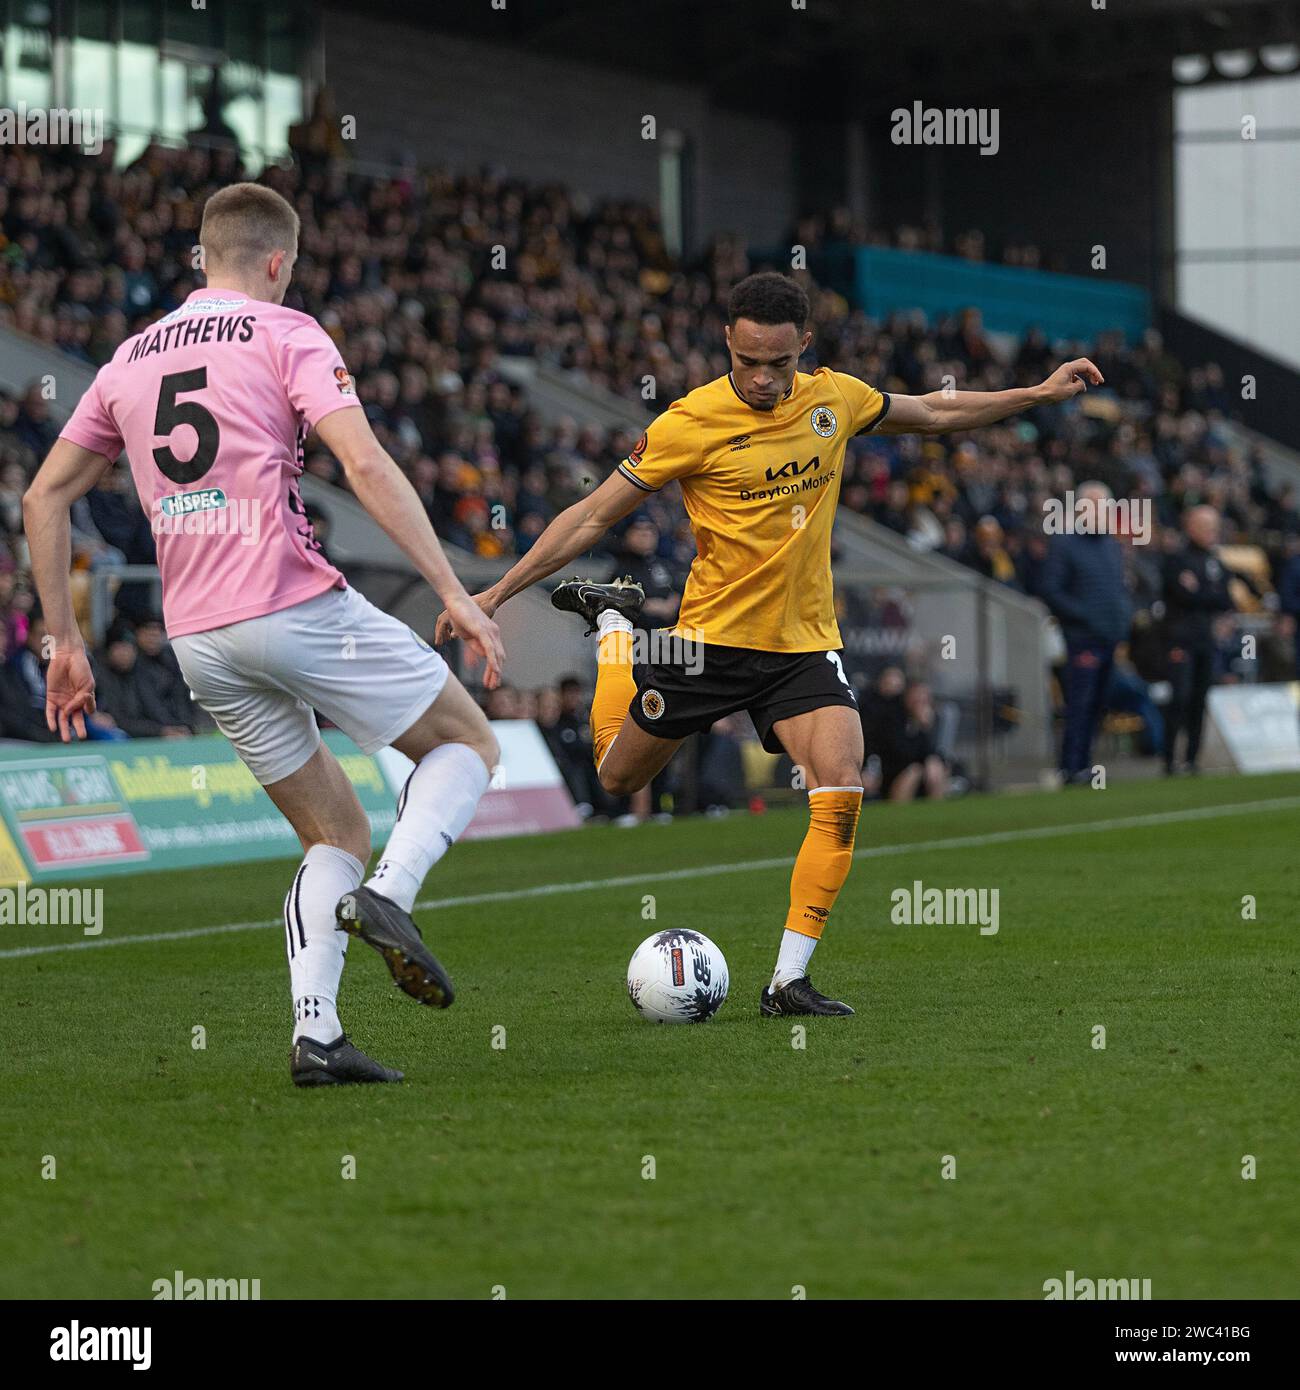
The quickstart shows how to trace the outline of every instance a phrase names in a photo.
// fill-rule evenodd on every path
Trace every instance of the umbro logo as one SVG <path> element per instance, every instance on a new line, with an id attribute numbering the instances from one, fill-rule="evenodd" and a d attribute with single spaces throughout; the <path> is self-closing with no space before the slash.
<path id="1" fill-rule="evenodd" d="M 752 437 L 748 434 L 740 434 L 729 439 L 727 443 L 733 452 L 752 447 L 749 442 Z"/>

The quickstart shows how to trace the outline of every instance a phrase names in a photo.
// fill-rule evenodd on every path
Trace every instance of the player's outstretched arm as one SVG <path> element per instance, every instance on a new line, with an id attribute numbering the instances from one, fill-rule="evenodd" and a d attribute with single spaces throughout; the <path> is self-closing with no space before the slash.
<path id="1" fill-rule="evenodd" d="M 527 553 L 491 588 L 475 596 L 474 600 L 489 617 L 509 598 L 548 576 L 591 548 L 611 527 L 643 503 L 646 493 L 616 471 L 590 494 L 555 517 Z M 446 613 L 439 616 L 434 641 L 440 644 L 453 634 L 451 617 Z"/>
<path id="2" fill-rule="evenodd" d="M 358 499 L 404 553 L 442 600 L 459 636 L 485 660 L 484 685 L 491 690 L 499 684 L 505 653 L 498 628 L 485 611 L 469 597 L 446 558 L 428 517 L 411 484 L 377 440 L 361 408 L 338 409 L 320 419 L 315 427 L 323 443 L 337 456 Z"/>
<path id="3" fill-rule="evenodd" d="M 95 712 L 94 681 L 74 613 L 69 576 L 71 565 L 70 507 L 94 486 L 112 465 L 111 459 L 59 437 L 23 498 L 24 529 L 29 548 L 32 572 L 52 645 L 46 679 L 46 722 L 67 743 L 74 729 L 79 737 L 85 738 L 85 715 Z"/>
<path id="4" fill-rule="evenodd" d="M 1033 406 L 1066 400 L 1105 380 L 1096 366 L 1085 357 L 1064 364 L 1038 386 L 990 392 L 971 391 L 933 392 L 919 396 L 891 395 L 889 411 L 879 428 L 880 434 L 940 434 L 973 428 L 994 423 Z"/>

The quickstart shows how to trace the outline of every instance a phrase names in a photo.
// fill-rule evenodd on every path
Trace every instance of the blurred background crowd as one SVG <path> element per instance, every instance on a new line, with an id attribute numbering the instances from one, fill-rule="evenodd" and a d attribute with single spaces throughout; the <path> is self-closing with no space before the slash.
<path id="1" fill-rule="evenodd" d="M 1132 715 L 1148 754 L 1166 754 L 1169 710 L 1186 735 L 1179 767 L 1197 761 L 1189 725 L 1208 682 L 1235 679 L 1236 612 L 1277 611 L 1270 667 L 1289 677 L 1300 596 L 1300 514 L 1294 489 L 1270 487 L 1259 460 L 1229 437 L 1235 389 L 1215 364 L 1180 365 L 1152 331 L 1140 342 L 1051 343 L 1032 329 L 1018 343 L 992 342 L 973 309 L 931 322 L 916 314 L 875 323 L 802 271 L 813 307 L 814 344 L 806 365 L 832 365 L 893 393 L 1035 385 L 1067 354 L 1088 353 L 1106 376 L 1105 388 L 965 436 L 854 439 L 846 457 L 840 503 L 928 550 L 1045 601 L 1062 626 L 1057 688 L 1067 735 L 1063 772 L 1074 775 L 1081 718 L 1090 736 L 1106 710 Z M 625 202 L 595 204 L 569 189 L 478 173 L 410 169 L 384 178 L 348 172 L 322 126 L 297 129 L 294 161 L 260 176 L 293 202 L 302 220 L 301 251 L 287 303 L 316 317 L 339 345 L 376 433 L 408 476 L 442 539 L 491 561 L 525 553 L 551 518 L 605 476 L 630 448 L 630 434 L 567 418 L 546 426 L 500 369 L 504 358 L 530 358 L 656 410 L 728 370 L 722 334 L 728 288 L 759 264 L 737 239 L 718 238 L 694 264 L 673 263 L 650 207 Z M 205 197 L 246 173 L 235 150 L 151 148 L 120 170 L 110 143 L 98 158 L 22 148 L 0 151 L 0 321 L 93 366 L 204 283 L 192 256 Z M 21 493 L 58 432 L 47 382 L 35 381 L 19 396 L 0 392 L 0 737 L 43 739 L 40 636 L 21 525 Z M 176 672 L 147 586 L 125 584 L 117 591 L 112 626 L 97 651 L 101 737 L 181 736 L 204 727 Z M 878 796 L 944 795 L 967 784 L 966 772 L 945 752 L 944 711 L 924 683 L 895 666 L 874 670 L 860 692 Z M 657 493 L 605 544 L 618 569 L 646 585 L 648 624 L 672 623 L 694 549 L 679 496 Z M 673 803 L 669 776 L 635 812 L 608 802 L 586 770 L 585 688 L 576 678 L 553 689 L 495 691 L 492 713 L 538 720 L 579 802 L 600 814 L 644 814 Z M 74 568 L 153 563 L 153 541 L 122 463 L 78 507 L 74 517 Z M 1090 480 L 1151 507 L 1149 544 L 1121 536 L 1093 555 L 1043 533 L 1044 505 Z M 945 245 L 922 229 L 866 229 L 833 210 L 792 227 L 791 242 L 819 252 L 843 244 L 886 244 L 984 258 L 978 231 Z M 743 758 L 721 725 L 694 772 L 698 805 L 736 805 L 746 796 Z M 1234 548 L 1212 610 L 1194 600 L 1183 578 L 1199 515 L 1207 554 Z M 1071 615 L 1071 584 L 1110 596 L 1105 633 Z M 347 486 L 335 459 L 309 442 L 305 468 L 328 482 Z M 1052 266 L 1051 256 L 1032 246 L 1006 246 L 999 253 L 1007 264 Z"/>

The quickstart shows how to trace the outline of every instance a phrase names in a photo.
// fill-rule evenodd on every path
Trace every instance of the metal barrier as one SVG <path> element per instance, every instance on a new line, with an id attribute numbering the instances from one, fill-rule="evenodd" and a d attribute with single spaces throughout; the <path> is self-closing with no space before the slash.
<path id="1" fill-rule="evenodd" d="M 1051 717 L 1039 619 L 1025 632 L 1023 616 L 998 604 L 990 585 L 964 583 L 962 578 L 906 580 L 863 573 L 836 573 L 836 592 L 846 674 L 863 701 L 887 666 L 899 667 L 910 683 L 925 682 L 945 712 L 947 724 L 944 752 L 965 766 L 972 781 L 982 788 L 1035 776 L 1052 758 Z"/>
<path id="2" fill-rule="evenodd" d="M 97 568 L 89 571 L 90 589 L 90 632 L 92 647 L 101 647 L 113 618 L 115 597 L 121 586 L 127 583 L 147 582 L 153 586 L 153 611 L 162 612 L 161 583 L 158 567 L 150 565 L 115 565 Z"/>

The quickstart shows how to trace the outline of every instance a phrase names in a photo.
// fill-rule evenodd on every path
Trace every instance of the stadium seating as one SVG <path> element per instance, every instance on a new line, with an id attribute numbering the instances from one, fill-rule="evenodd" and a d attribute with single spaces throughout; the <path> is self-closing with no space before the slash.
<path id="1" fill-rule="evenodd" d="M 626 454 L 629 432 L 563 417 L 546 425 L 500 365 L 514 358 L 545 364 L 592 391 L 656 409 L 727 369 L 721 331 L 726 290 L 754 265 L 739 241 L 722 237 L 697 264 L 677 267 L 668 256 L 650 208 L 627 202 L 591 206 L 574 191 L 478 173 L 362 176 L 338 165 L 268 168 L 262 177 L 293 200 L 304 222 L 291 302 L 317 317 L 338 340 L 376 431 L 411 479 L 443 538 L 490 562 L 524 552 L 549 519 Z M 1295 491 L 1268 485 L 1258 458 L 1241 444 L 1228 422 L 1232 401 L 1217 366 L 1183 370 L 1154 335 L 1128 346 L 1115 334 L 1091 344 L 1051 344 L 1032 329 L 1010 349 L 984 332 L 977 311 L 960 309 L 935 323 L 902 314 L 876 324 L 806 275 L 814 307 L 815 358 L 897 392 L 935 390 L 946 377 L 976 390 L 1037 382 L 1065 350 L 1089 350 L 1106 376 L 1107 388 L 1070 407 L 1042 409 L 964 439 L 861 438 L 846 459 L 841 505 L 932 551 L 1033 596 L 1041 557 L 1034 540 L 1043 503 L 1085 477 L 1102 476 L 1119 492 L 1152 498 L 1161 528 L 1175 528 L 1183 506 L 1206 499 L 1224 511 L 1229 538 L 1262 546 L 1276 571 L 1286 536 L 1300 531 Z M 152 146 L 124 171 L 113 167 L 111 145 L 97 158 L 31 151 L 5 154 L 0 195 L 0 321 L 93 367 L 107 359 L 119 341 L 180 302 L 202 280 L 192 264 L 201 207 L 209 192 L 244 173 L 235 154 Z M 57 429 L 56 413 L 29 382 L 0 396 L 0 610 L 13 650 L 22 644 L 29 589 L 17 499 Z M 659 555 L 679 586 L 694 550 L 677 498 L 658 495 L 645 504 L 658 530 Z M 122 543 L 97 533 L 93 498 L 78 533 L 78 564 Z M 865 237 L 832 217 L 798 228 L 823 250 L 836 238 Z M 344 482 L 332 457 L 309 450 L 307 471 L 331 485 Z M 975 260 L 981 249 L 968 236 L 957 250 Z M 491 265 L 495 247 L 505 248 L 504 268 Z"/>

